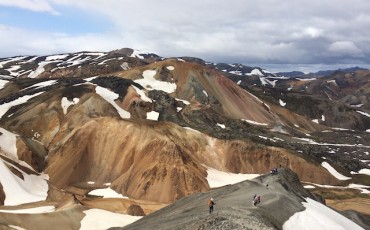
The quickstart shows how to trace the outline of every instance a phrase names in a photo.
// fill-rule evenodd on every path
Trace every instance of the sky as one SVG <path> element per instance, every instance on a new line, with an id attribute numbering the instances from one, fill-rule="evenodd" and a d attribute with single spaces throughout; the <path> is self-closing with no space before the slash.
<path id="1" fill-rule="evenodd" d="M 282 67 L 303 70 L 315 67 L 326 70 L 329 65 L 341 68 L 352 66 L 370 67 L 370 1 L 366 0 L 261 0 L 257 1 L 253 0 L 189 0 L 185 1 L 167 0 L 77 0 L 0 0 L 0 57 L 23 55 L 43 55 L 82 51 L 107 51 L 127 47 L 143 51 L 152 52 L 164 57 L 183 56 L 195 56 L 211 62 L 240 63 L 248 65 L 258 65 L 278 69 Z"/>

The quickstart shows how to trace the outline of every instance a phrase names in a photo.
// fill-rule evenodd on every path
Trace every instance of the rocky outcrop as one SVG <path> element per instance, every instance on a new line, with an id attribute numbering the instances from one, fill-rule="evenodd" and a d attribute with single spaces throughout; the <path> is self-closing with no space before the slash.
<path id="1" fill-rule="evenodd" d="M 144 216 L 145 214 L 143 210 L 139 205 L 133 204 L 134 205 L 130 205 L 127 209 L 127 214 L 133 216 Z"/>

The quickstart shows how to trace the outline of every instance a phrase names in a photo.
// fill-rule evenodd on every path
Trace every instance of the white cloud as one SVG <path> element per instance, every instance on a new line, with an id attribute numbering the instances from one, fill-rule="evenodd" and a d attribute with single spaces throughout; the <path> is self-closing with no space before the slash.
<path id="1" fill-rule="evenodd" d="M 358 56 L 356 55 L 361 55 L 361 50 L 351 41 L 336 41 L 338 42 L 333 42 L 329 47 L 329 51 L 342 55 L 353 55 Z"/>
<path id="2" fill-rule="evenodd" d="M 106 51 L 126 47 L 153 52 L 166 57 L 177 56 L 194 56 L 202 58 L 208 61 L 253 63 L 353 63 L 368 63 L 370 56 L 370 32 L 367 28 L 370 19 L 367 15 L 370 10 L 370 2 L 363 0 L 355 0 L 355 3 L 343 0 L 337 0 L 334 5 L 331 1 L 312 0 L 308 1 L 288 1 L 282 2 L 274 0 L 249 1 L 235 0 L 231 3 L 226 1 L 205 0 L 201 1 L 191 0 L 173 3 L 169 0 L 154 1 L 146 0 L 129 1 L 99 0 L 82 1 L 68 0 L 50 0 L 45 3 L 56 10 L 60 7 L 80 10 L 89 15 L 103 17 L 113 24 L 104 26 L 110 27 L 109 32 L 101 33 L 71 35 L 68 31 L 58 31 L 57 27 L 53 33 L 38 31 L 30 31 L 20 28 L 21 35 L 8 30 L 0 39 L 0 56 L 9 53 L 15 55 L 24 54 L 26 50 L 28 54 L 70 52 L 80 50 L 91 50 Z"/>
<path id="3" fill-rule="evenodd" d="M 46 0 L 15 0 L 17 1 L 11 0 L 0 0 L 0 5 L 11 7 L 15 7 L 33 11 L 40 12 L 46 12 L 51 13 L 55 15 L 56 15 L 60 14 L 55 10 L 53 8 Z"/>

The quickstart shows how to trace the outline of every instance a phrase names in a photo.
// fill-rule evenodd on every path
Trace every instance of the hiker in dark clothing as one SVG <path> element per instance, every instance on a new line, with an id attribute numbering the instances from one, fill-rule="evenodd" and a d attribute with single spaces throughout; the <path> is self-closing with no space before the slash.
<path id="1" fill-rule="evenodd" d="M 211 199 L 208 201 L 209 210 L 209 214 L 211 214 L 213 211 L 213 206 L 217 203 L 215 203 L 213 198 L 209 198 Z"/>

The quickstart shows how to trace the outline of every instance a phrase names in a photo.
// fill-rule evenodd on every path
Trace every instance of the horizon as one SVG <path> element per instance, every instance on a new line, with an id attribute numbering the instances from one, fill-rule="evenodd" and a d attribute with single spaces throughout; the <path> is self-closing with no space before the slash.
<path id="1" fill-rule="evenodd" d="M 258 67 L 264 70 L 268 71 L 272 73 L 287 72 L 299 71 L 306 74 L 313 73 L 320 71 L 324 71 L 337 70 L 351 68 L 356 68 L 356 67 L 370 70 L 370 64 L 294 64 L 288 63 L 284 64 L 282 63 L 278 64 L 270 63 L 248 63 L 240 62 L 242 63 L 229 62 L 228 64 L 240 64 L 251 67 Z M 67 54 L 89 52 L 98 52 L 107 53 L 113 51 L 113 50 L 107 51 L 103 51 L 93 50 L 90 51 L 86 50 L 80 50 L 82 51 L 70 52 L 65 52 L 46 54 L 35 55 L 35 54 L 16 55 L 7 57 L 0 57 L 0 59 L 12 58 L 26 56 L 40 56 L 38 57 L 47 56 L 60 55 Z M 141 53 L 153 53 L 161 57 L 168 58 L 175 57 L 173 56 L 165 57 L 157 53 L 152 52 L 148 51 L 142 51 L 144 52 L 138 51 Z M 200 57 L 194 57 L 199 58 L 207 62 L 211 61 L 204 59 Z M 184 55 L 180 55 L 176 57 L 184 57 Z M 213 62 L 216 63 L 226 63 L 224 62 Z M 130 49 L 136 50 L 138 49 L 131 48 Z M 187 57 L 191 57 L 193 56 L 185 56 Z M 114 50 L 115 50 L 121 49 L 119 48 Z"/>

